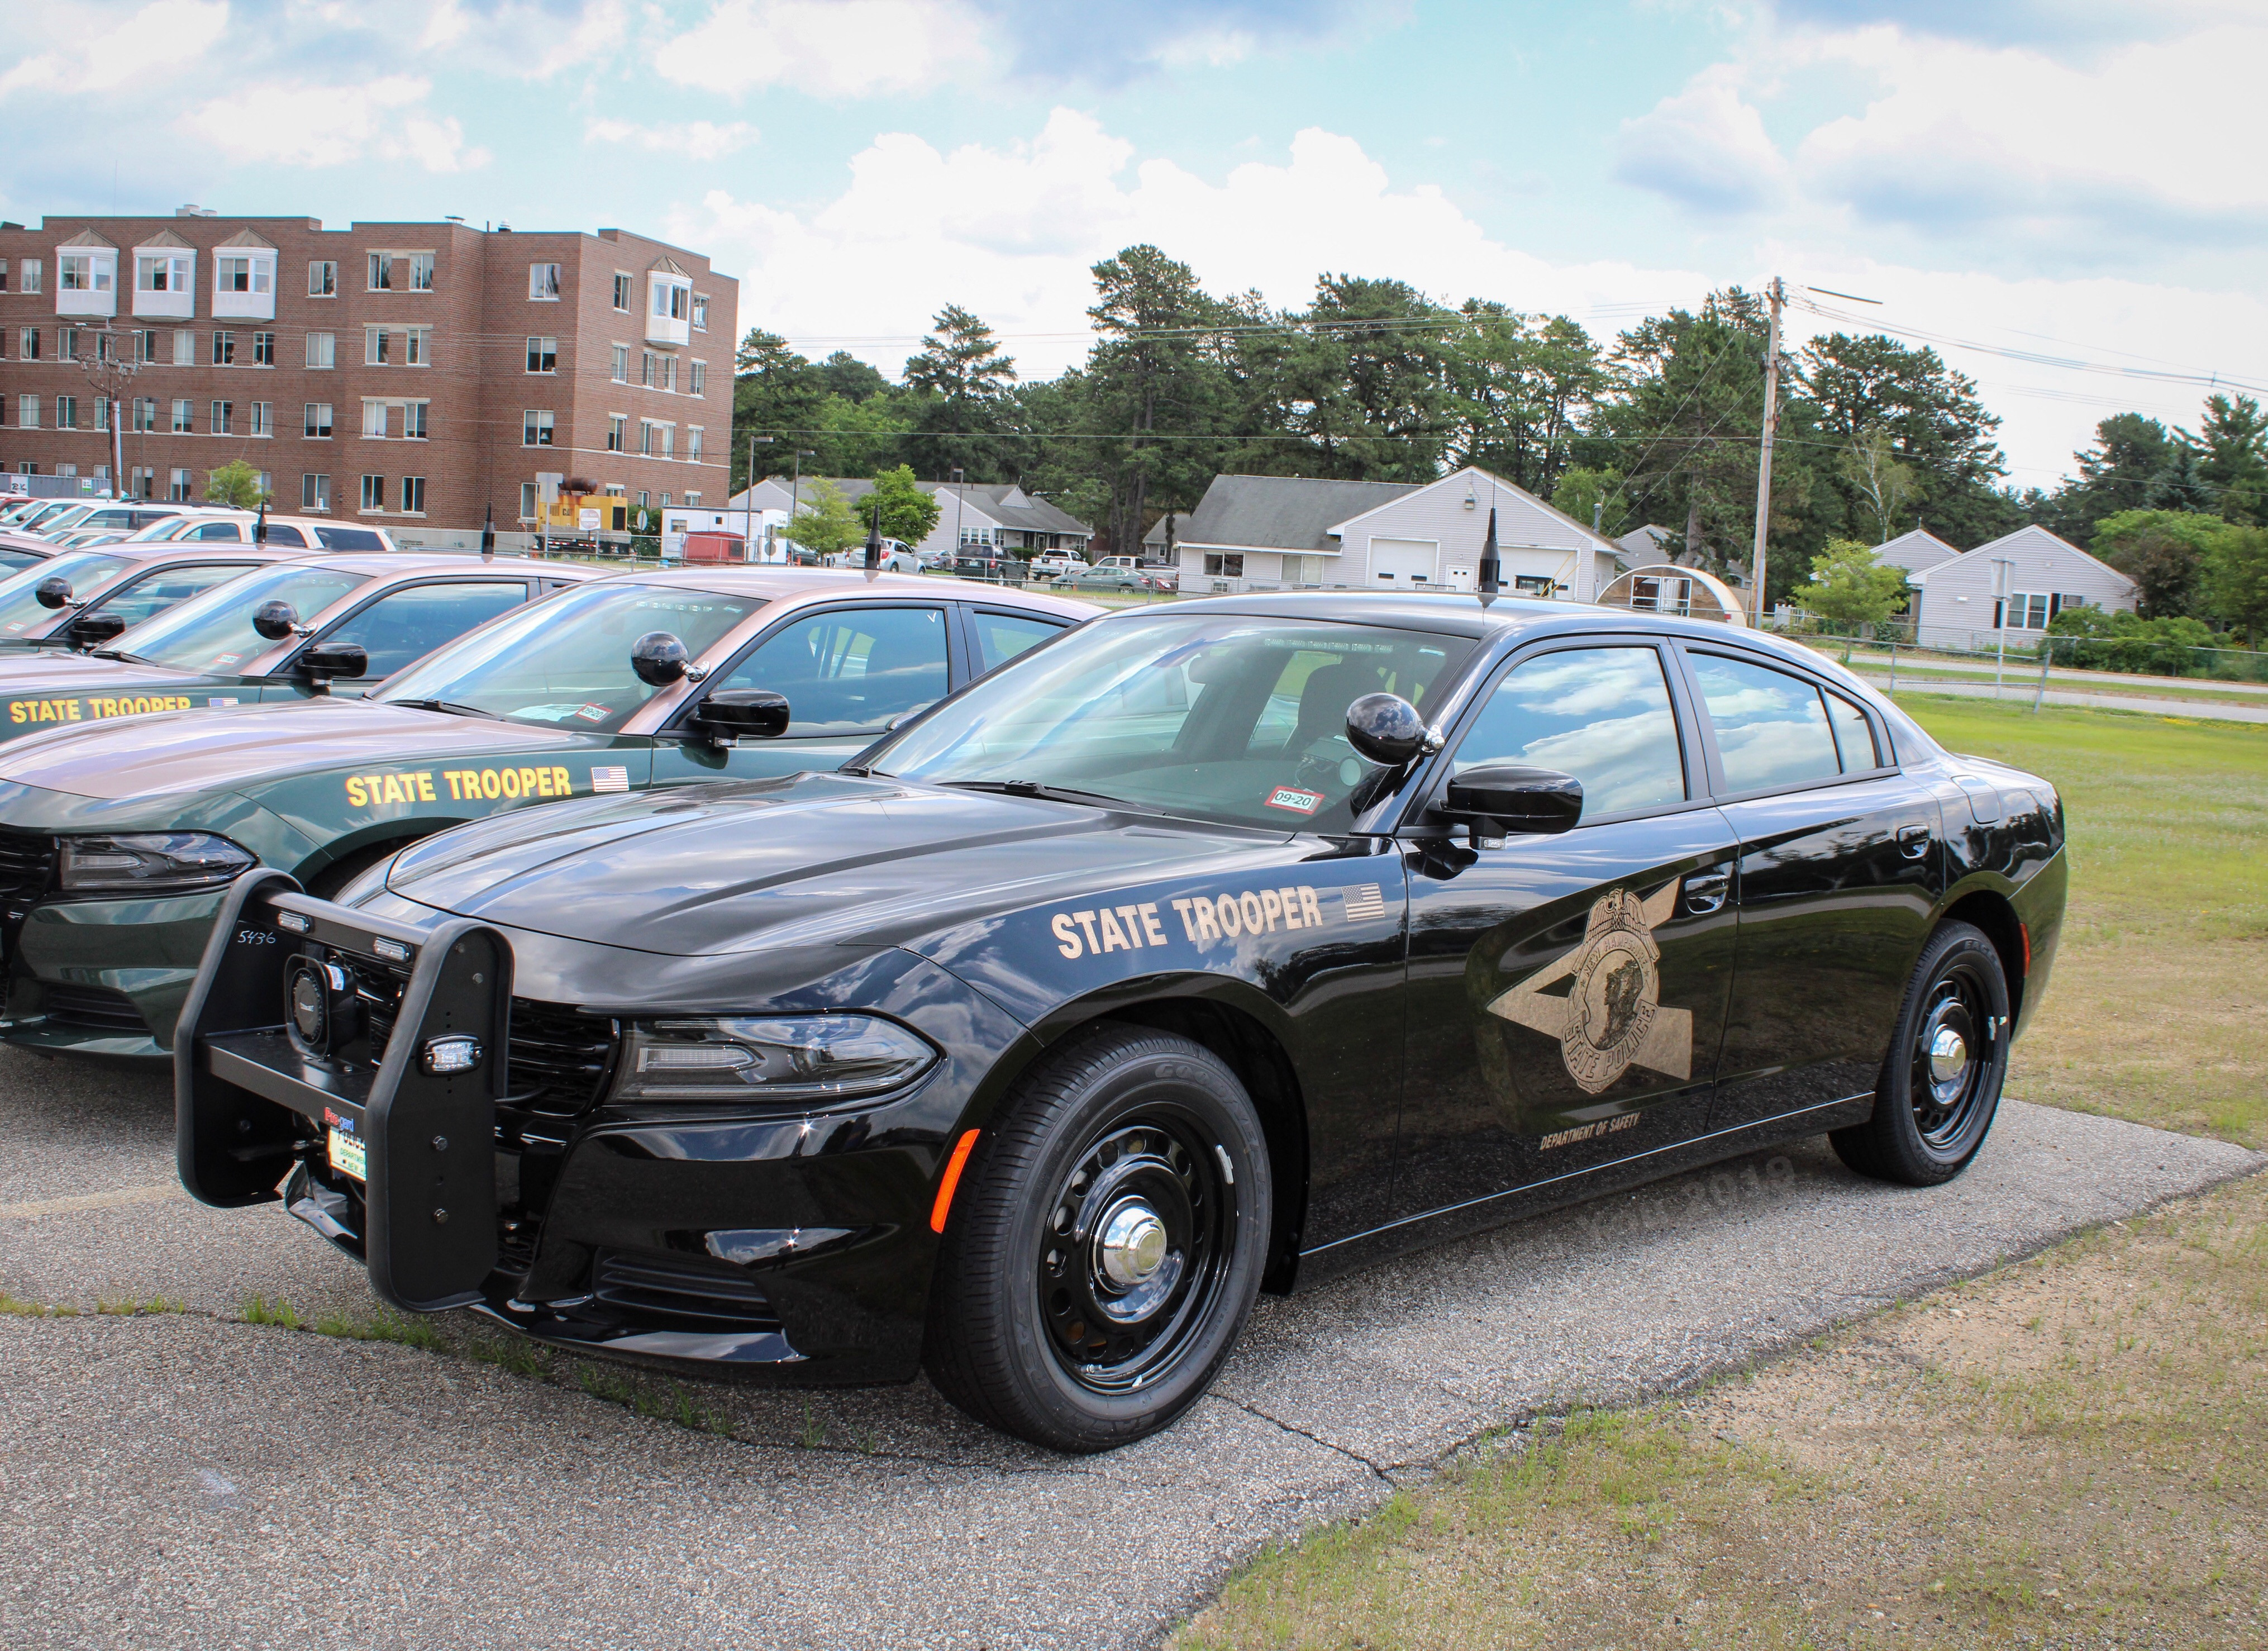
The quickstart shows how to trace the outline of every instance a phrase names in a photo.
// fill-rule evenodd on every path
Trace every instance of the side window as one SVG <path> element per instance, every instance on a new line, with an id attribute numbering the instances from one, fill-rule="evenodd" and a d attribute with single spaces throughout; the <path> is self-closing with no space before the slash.
<path id="1" fill-rule="evenodd" d="M 309 548 L 309 541 L 302 529 L 293 525 L 271 522 L 268 526 L 266 544 L 270 548 L 303 549 Z"/>
<path id="2" fill-rule="evenodd" d="M 1484 764 L 1520 764 L 1571 774 L 1584 785 L 1583 818 L 1675 804 L 1688 798 L 1680 739 L 1660 654 L 1649 646 L 1611 646 L 1557 651 L 1530 657 L 1508 672 L 1491 694 L 1452 758 L 1456 771 Z"/>
<path id="3" fill-rule="evenodd" d="M 96 611 L 119 616 L 131 626 L 194 594 L 246 572 L 254 564 L 210 563 L 192 566 L 180 567 L 148 576 L 117 592 L 98 606 Z"/>
<path id="4" fill-rule="evenodd" d="M 186 540 L 202 542 L 245 542 L 246 534 L 241 525 L 232 520 L 202 523 L 182 536 Z"/>
<path id="5" fill-rule="evenodd" d="M 1840 753 L 1843 770 L 1847 773 L 1865 772 L 1884 765 L 1878 758 L 1875 742 L 1865 715 L 1857 705 L 1830 690 L 1824 697 Z"/>
<path id="6" fill-rule="evenodd" d="M 370 657 L 366 681 L 383 677 L 527 600 L 525 581 L 512 582 L 433 584 L 407 587 L 383 595 L 325 633 L 322 640 L 362 645 Z"/>
<path id="7" fill-rule="evenodd" d="M 980 673 L 988 672 L 1029 648 L 1055 636 L 1063 627 L 1052 621 L 990 610 L 969 609 L 967 615 L 976 638 Z"/>
<path id="8" fill-rule="evenodd" d="M 1819 689 L 1804 680 L 1777 670 L 1717 655 L 1693 653 L 1690 657 L 1715 733 L 1728 792 L 1809 785 L 1836 778 L 1842 770 Z"/>
<path id="9" fill-rule="evenodd" d="M 822 613 L 792 623 L 761 643 L 716 689 L 766 689 L 783 693 L 790 702 L 789 737 L 879 733 L 890 719 L 924 708 L 949 690 L 943 612 L 939 607 L 852 609 Z"/>

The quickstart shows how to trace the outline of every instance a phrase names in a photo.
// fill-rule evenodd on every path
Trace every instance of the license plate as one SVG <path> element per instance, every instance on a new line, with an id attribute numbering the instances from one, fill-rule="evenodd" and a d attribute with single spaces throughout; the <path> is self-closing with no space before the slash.
<path id="1" fill-rule="evenodd" d="M 328 1153 L 329 1163 L 335 1170 L 360 1181 L 366 1181 L 366 1144 L 359 1138 L 332 1127 L 328 1133 Z"/>

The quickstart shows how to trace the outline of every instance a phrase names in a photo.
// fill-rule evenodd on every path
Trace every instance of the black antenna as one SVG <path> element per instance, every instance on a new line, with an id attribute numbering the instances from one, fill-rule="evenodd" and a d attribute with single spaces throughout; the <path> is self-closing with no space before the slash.
<path id="1" fill-rule="evenodd" d="M 254 543 L 264 546 L 268 539 L 267 514 L 267 499 L 263 496 L 259 504 L 254 534 Z"/>
<path id="2" fill-rule="evenodd" d="M 1498 546 L 1496 508 L 1492 505 L 1490 512 L 1486 534 L 1479 566 L 1478 590 L 1479 600 L 1484 608 L 1491 605 L 1499 591 L 1501 576 Z"/>
<path id="3" fill-rule="evenodd" d="M 493 560 L 495 553 L 495 532 L 493 527 L 493 506 L 492 502 L 487 507 L 482 535 L 480 548 L 482 558 L 485 562 Z"/>

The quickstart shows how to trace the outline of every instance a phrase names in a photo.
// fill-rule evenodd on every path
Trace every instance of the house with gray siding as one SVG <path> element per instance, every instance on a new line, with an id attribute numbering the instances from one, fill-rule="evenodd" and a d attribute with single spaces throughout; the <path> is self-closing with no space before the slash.
<path id="1" fill-rule="evenodd" d="M 1057 549 L 1086 557 L 1093 530 L 1044 498 L 1031 495 L 1015 484 L 918 482 L 919 490 L 935 496 L 941 509 L 936 527 L 914 550 L 924 555 L 965 544 L 993 546 L 1027 556 Z M 874 486 L 870 478 L 779 477 L 774 475 L 731 497 L 725 513 L 772 511 L 790 512 L 799 505 L 808 505 L 817 484 L 823 479 L 852 507 Z"/>
<path id="2" fill-rule="evenodd" d="M 1896 566 L 1905 570 L 1911 576 L 1962 555 L 1956 549 L 1923 528 L 1918 527 L 1880 544 L 1874 553 L 1878 565 Z"/>
<path id="3" fill-rule="evenodd" d="M 1617 546 L 1527 491 L 1478 468 L 1465 468 L 1428 483 L 1399 483 L 1233 475 L 1215 476 L 1195 511 L 1158 521 L 1144 537 L 1144 561 L 1176 566 L 1183 593 L 1285 588 L 1473 590 L 1491 509 L 1495 513 L 1504 589 L 1575 601 L 1591 601 L 1618 571 Z"/>
<path id="4" fill-rule="evenodd" d="M 2036 524 L 1922 569 L 1909 578 L 1917 593 L 1913 609 L 1918 642 L 1926 646 L 1991 650 L 2004 639 L 2009 647 L 2032 646 L 2058 613 L 2069 607 L 2089 606 L 2113 612 L 2135 610 L 2138 587 L 2132 579 Z"/>

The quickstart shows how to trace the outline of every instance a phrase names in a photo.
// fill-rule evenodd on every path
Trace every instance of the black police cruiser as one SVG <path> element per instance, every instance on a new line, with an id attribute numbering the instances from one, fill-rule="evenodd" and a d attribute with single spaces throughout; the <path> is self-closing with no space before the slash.
<path id="1" fill-rule="evenodd" d="M 462 826 L 411 847 L 328 903 L 269 869 L 234 884 L 175 1040 L 181 1177 L 209 1204 L 274 1199 L 367 1264 L 379 1294 L 410 1311 L 467 1306 L 547 1341 L 637 1359 L 705 1361 L 808 1382 L 932 1379 L 970 1414 L 1049 1447 L 1102 1449 L 1160 1427 L 1205 1389 L 1255 1300 L 1379 1255 L 1822 1131 L 1855 1169 L 1910 1185 L 1954 1177 L 1983 1144 L 2016 1036 L 2044 991 L 2066 901 L 2063 808 L 2044 780 L 1944 750 L 1856 678 L 1800 647 L 1737 629 L 1556 603 L 1313 594 L 1206 601 L 1108 616 L 1042 646 L 899 728 L 838 770 L 570 801 Z"/>

